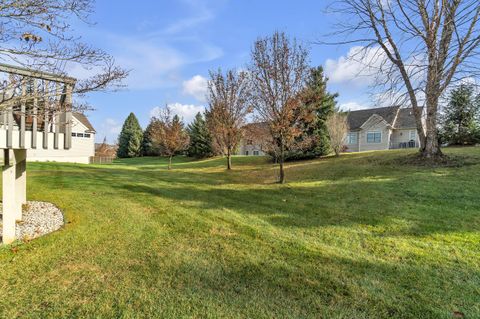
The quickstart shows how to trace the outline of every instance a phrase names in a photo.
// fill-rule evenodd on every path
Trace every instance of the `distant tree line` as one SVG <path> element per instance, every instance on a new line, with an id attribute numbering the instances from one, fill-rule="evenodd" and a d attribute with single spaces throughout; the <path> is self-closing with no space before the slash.
<path id="1" fill-rule="evenodd" d="M 232 169 L 231 156 L 236 153 L 245 134 L 247 119 L 252 119 L 265 125 L 267 133 L 262 136 L 256 134 L 255 139 L 262 139 L 265 153 L 270 154 L 280 166 L 280 175 L 279 182 L 285 182 L 284 162 L 290 160 L 307 159 L 326 155 L 333 150 L 338 151 L 338 136 L 334 141 L 329 134 L 333 124 L 340 126 L 335 131 L 337 135 L 346 134 L 345 116 L 336 110 L 336 99 L 338 94 L 330 93 L 327 89 L 328 80 L 321 66 L 312 68 L 309 64 L 309 51 L 294 39 L 290 39 L 284 33 L 276 32 L 271 36 L 259 39 L 254 43 L 251 55 L 251 61 L 245 71 L 230 70 L 224 71 L 220 69 L 210 72 L 210 78 L 208 82 L 207 105 L 204 113 L 198 113 L 193 121 L 187 127 L 177 115 L 171 116 L 168 107 L 163 108 L 165 113 L 152 117 L 144 133 L 133 113 L 128 116 L 120 134 L 118 157 L 155 156 L 167 156 L 171 160 L 173 156 L 180 154 L 198 158 L 203 158 L 219 155 L 225 155 L 227 168 Z M 335 114 L 344 119 L 342 123 L 328 121 Z"/>

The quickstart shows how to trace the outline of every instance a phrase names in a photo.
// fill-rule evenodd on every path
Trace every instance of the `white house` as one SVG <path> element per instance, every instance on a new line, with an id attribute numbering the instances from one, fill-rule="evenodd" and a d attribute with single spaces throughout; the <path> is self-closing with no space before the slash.
<path id="1" fill-rule="evenodd" d="M 252 123 L 246 124 L 243 128 L 243 137 L 239 145 L 237 152 L 238 155 L 255 156 L 263 156 L 267 155 L 267 151 L 271 138 L 270 132 L 266 123 L 260 122 L 262 123 Z"/>
<path id="2" fill-rule="evenodd" d="M 28 161 L 38 161 L 43 162 L 47 161 L 58 162 L 83 163 L 88 164 L 91 157 L 95 155 L 95 130 L 88 119 L 83 113 L 72 113 L 71 128 L 72 137 L 70 150 L 63 147 L 64 143 L 64 134 L 58 134 L 58 143 L 59 147 L 55 147 L 55 143 L 54 123 L 49 123 L 47 142 L 48 146 L 39 146 L 32 149 L 30 142 L 26 145 Z M 7 128 L 4 121 L 0 120 L 0 140 L 5 140 Z M 13 135 L 16 136 L 19 134 L 19 126 L 16 118 L 16 123 L 13 127 Z M 27 141 L 31 140 L 32 131 L 28 131 L 29 122 L 27 118 L 27 131 L 25 132 Z M 39 130 L 37 140 L 44 141 L 44 133 Z"/>
<path id="3" fill-rule="evenodd" d="M 419 140 L 414 116 L 411 108 L 402 108 L 399 106 L 391 106 L 389 107 L 367 109 L 349 112 L 348 117 L 349 131 L 346 138 L 346 148 L 347 152 L 353 152 L 377 150 L 383 150 L 403 148 L 419 148 Z"/>
<path id="4" fill-rule="evenodd" d="M 418 137 L 415 119 L 411 108 L 403 108 L 399 106 L 384 107 L 352 111 L 349 112 L 347 118 L 349 126 L 349 130 L 345 140 L 346 152 L 352 152 L 395 149 L 402 148 L 418 148 L 420 143 Z M 244 126 L 244 137 L 241 142 L 239 147 L 238 154 L 252 156 L 263 155 L 267 154 L 270 139 L 270 134 L 266 123 L 252 123 Z"/>

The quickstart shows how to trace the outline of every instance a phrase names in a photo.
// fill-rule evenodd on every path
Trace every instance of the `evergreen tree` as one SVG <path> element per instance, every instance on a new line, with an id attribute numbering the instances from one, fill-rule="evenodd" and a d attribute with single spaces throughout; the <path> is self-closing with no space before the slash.
<path id="1" fill-rule="evenodd" d="M 462 84 L 451 92 L 448 103 L 444 109 L 443 115 L 441 119 L 442 125 L 440 132 L 440 139 L 442 143 L 447 143 L 451 145 L 466 145 L 478 143 L 480 142 L 480 127 L 479 123 L 480 117 L 480 94 L 475 95 L 474 86 Z"/>
<path id="2" fill-rule="evenodd" d="M 213 155 L 212 138 L 209 131 L 205 120 L 202 114 L 199 112 L 192 123 L 188 125 L 187 130 L 188 134 L 190 138 L 190 143 L 187 152 L 188 156 L 192 157 L 201 158 L 209 157 Z"/>
<path id="3" fill-rule="evenodd" d="M 297 139 L 297 143 L 300 147 L 292 149 L 287 156 L 287 160 L 306 159 L 326 155 L 331 151 L 330 142 L 326 121 L 335 111 L 337 94 L 328 93 L 327 86 L 328 79 L 324 74 L 323 66 L 310 69 L 310 74 L 303 96 L 305 107 L 315 111 L 315 118 L 312 122 L 306 123 L 302 126 L 303 133 Z"/>
<path id="4" fill-rule="evenodd" d="M 158 118 L 152 117 L 144 133 L 142 143 L 142 154 L 145 156 L 160 156 L 161 154 L 160 149 L 158 143 L 155 143 L 154 139 L 158 132 L 158 131 L 162 129 L 161 124 Z"/>
<path id="5" fill-rule="evenodd" d="M 141 146 L 142 142 L 143 134 L 142 130 L 136 117 L 133 113 L 130 113 L 123 125 L 119 138 L 119 145 L 117 155 L 120 158 L 137 157 L 141 155 Z"/>

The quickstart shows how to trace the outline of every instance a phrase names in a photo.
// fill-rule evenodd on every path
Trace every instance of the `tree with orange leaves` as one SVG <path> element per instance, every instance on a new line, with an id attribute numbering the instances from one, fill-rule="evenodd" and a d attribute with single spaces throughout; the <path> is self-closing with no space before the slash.
<path id="1" fill-rule="evenodd" d="M 160 148 L 161 155 L 169 157 L 168 170 L 171 170 L 172 164 L 172 158 L 180 152 L 184 151 L 188 147 L 189 139 L 187 132 L 185 130 L 184 125 L 178 115 L 171 116 L 171 110 L 167 105 L 160 113 L 157 119 L 159 122 L 158 129 L 152 133 L 152 142 Z"/>
<path id="2" fill-rule="evenodd" d="M 259 120 L 268 124 L 271 134 L 272 147 L 280 167 L 279 183 L 285 183 L 284 161 L 286 152 L 297 143 L 296 138 L 302 134 L 305 123 L 312 123 L 315 119 L 315 113 L 313 109 L 304 104 L 304 94 L 310 70 L 308 63 L 308 51 L 301 45 L 297 43 L 295 39 L 291 40 L 283 33 L 276 32 L 272 36 L 258 39 L 255 43 L 252 52 L 252 61 L 249 67 L 249 73 L 252 83 L 253 105 Z"/>

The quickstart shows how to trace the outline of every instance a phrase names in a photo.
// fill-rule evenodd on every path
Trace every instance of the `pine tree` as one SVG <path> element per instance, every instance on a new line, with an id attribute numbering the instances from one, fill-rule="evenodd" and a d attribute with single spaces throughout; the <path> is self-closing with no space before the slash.
<path id="1" fill-rule="evenodd" d="M 302 135 L 297 138 L 297 145 L 302 145 L 302 148 L 291 150 L 287 156 L 287 160 L 313 158 L 326 155 L 330 152 L 331 148 L 326 121 L 335 111 L 337 94 L 328 93 L 327 86 L 328 79 L 324 74 L 323 66 L 310 69 L 310 74 L 303 97 L 306 108 L 313 109 L 316 116 L 313 122 L 305 123 Z"/>
<path id="2" fill-rule="evenodd" d="M 187 130 L 188 134 L 190 138 L 190 143 L 187 152 L 188 156 L 193 157 L 199 158 L 203 158 L 213 156 L 212 138 L 209 131 L 205 120 L 202 114 L 199 112 L 192 123 L 188 125 Z"/>
<path id="3" fill-rule="evenodd" d="M 119 138 L 119 147 L 116 155 L 120 158 L 137 157 L 141 155 L 141 147 L 143 135 L 143 132 L 136 117 L 133 113 L 130 113 L 123 125 Z"/>
<path id="4" fill-rule="evenodd" d="M 161 130 L 161 123 L 158 118 L 152 117 L 144 133 L 142 143 L 142 154 L 145 156 L 160 156 L 161 154 L 160 149 L 158 143 L 154 143 L 154 138 L 158 131 Z"/>
<path id="5" fill-rule="evenodd" d="M 445 108 L 441 119 L 442 125 L 440 132 L 440 139 L 442 143 L 447 143 L 451 145 L 466 145 L 478 143 L 480 142 L 480 94 L 475 95 L 475 90 L 473 85 L 462 84 L 451 92 L 449 101 Z"/>

